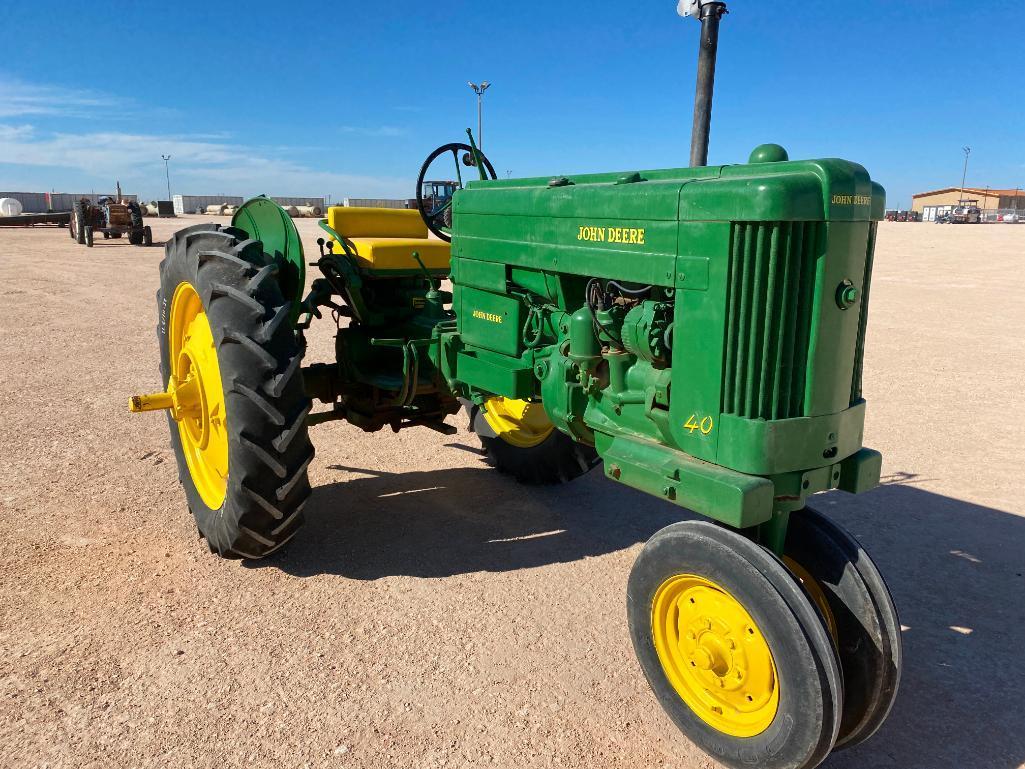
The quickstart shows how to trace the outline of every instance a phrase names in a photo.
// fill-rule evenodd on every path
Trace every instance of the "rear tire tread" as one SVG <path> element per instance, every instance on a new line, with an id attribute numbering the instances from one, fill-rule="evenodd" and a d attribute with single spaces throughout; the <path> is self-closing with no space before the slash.
<path id="1" fill-rule="evenodd" d="M 529 485 L 547 485 L 571 482 L 602 462 L 594 447 L 577 442 L 556 428 L 541 444 L 527 448 L 516 447 L 497 436 L 484 417 L 482 407 L 475 404 L 468 404 L 470 429 L 478 435 L 490 464 L 502 473 L 510 475 L 520 482 Z"/>
<path id="2" fill-rule="evenodd" d="M 310 409 L 296 361 L 301 358 L 300 346 L 291 326 L 281 320 L 292 308 L 276 279 L 279 271 L 259 242 L 251 240 L 241 231 L 204 223 L 181 230 L 169 240 L 161 267 L 162 286 L 157 296 L 160 320 L 158 331 L 162 346 L 161 367 L 165 385 L 169 375 L 167 331 L 170 299 L 180 282 L 191 282 L 203 300 L 211 325 L 224 388 L 228 432 L 229 472 L 225 501 L 218 510 L 210 510 L 198 495 L 181 452 L 181 441 L 176 424 L 170 419 L 172 439 L 190 508 L 212 551 L 229 558 L 260 558 L 275 552 L 294 536 L 303 520 L 303 508 L 311 493 L 307 470 L 315 454 L 304 421 Z"/>

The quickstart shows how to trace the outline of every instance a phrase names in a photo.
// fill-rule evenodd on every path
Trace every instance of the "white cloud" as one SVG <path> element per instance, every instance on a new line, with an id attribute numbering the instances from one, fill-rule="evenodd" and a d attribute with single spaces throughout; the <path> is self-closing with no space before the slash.
<path id="1" fill-rule="evenodd" d="M 0 118 L 35 116 L 51 116 L 108 118 L 122 115 L 127 106 L 125 100 L 88 90 L 71 89 L 55 86 L 31 84 L 0 76 Z"/>
<path id="2" fill-rule="evenodd" d="M 224 193 L 246 195 L 261 193 L 304 196 L 410 197 L 411 193 L 409 180 L 347 174 L 316 170 L 282 157 L 267 156 L 258 148 L 209 139 L 209 135 L 161 135 L 106 131 L 89 133 L 62 133 L 40 134 L 31 125 L 0 125 L 0 162 L 37 168 L 33 176 L 44 180 L 37 185 L 42 189 L 61 188 L 67 185 L 52 181 L 61 177 L 57 169 L 73 169 L 103 185 L 119 179 L 126 191 L 137 192 L 147 198 L 158 195 L 163 187 L 163 154 L 171 156 L 172 187 L 191 194 Z"/>
<path id="3" fill-rule="evenodd" d="M 412 194 L 410 180 L 346 174 L 312 169 L 291 159 L 299 150 L 293 147 L 245 146 L 226 133 L 164 134 L 122 130 L 69 131 L 70 122 L 80 118 L 95 119 L 146 117 L 170 112 L 159 107 L 145 108 L 103 93 L 27 83 L 0 76 L 0 121 L 0 156 L 0 188 L 4 187 L 3 177 L 15 176 L 39 189 L 63 189 L 82 184 L 107 186 L 119 179 L 126 192 L 134 192 L 146 198 L 165 195 L 163 155 L 170 155 L 171 189 L 192 194 L 261 194 L 307 196 L 407 197 Z M 401 128 L 385 125 L 374 128 L 346 126 L 341 131 L 371 137 L 397 137 L 407 133 Z M 61 126 L 52 130 L 42 130 L 38 124 Z M 38 118 L 31 123 L 19 120 Z"/>

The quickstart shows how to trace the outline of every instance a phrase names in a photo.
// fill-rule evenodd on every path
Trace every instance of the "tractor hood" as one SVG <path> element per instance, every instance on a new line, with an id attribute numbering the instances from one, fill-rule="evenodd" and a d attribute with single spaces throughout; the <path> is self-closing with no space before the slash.
<path id="1" fill-rule="evenodd" d="M 672 258 L 687 249 L 679 237 L 682 223 L 827 221 L 856 222 L 882 219 L 886 194 L 861 165 L 838 159 L 788 161 L 784 150 L 776 145 L 762 145 L 751 154 L 758 161 L 745 164 L 471 182 L 454 196 L 452 256 L 502 262 L 537 269 L 551 269 L 655 284 L 672 282 Z M 569 265 L 587 249 L 579 271 Z"/>

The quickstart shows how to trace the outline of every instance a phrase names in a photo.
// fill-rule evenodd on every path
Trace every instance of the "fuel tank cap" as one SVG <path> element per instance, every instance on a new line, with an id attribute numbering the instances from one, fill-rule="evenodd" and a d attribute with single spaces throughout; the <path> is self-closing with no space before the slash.
<path id="1" fill-rule="evenodd" d="M 757 163 L 776 162 L 787 161 L 789 158 L 787 151 L 781 145 L 773 143 L 768 143 L 757 146 L 751 153 L 748 162 L 752 164 Z"/>

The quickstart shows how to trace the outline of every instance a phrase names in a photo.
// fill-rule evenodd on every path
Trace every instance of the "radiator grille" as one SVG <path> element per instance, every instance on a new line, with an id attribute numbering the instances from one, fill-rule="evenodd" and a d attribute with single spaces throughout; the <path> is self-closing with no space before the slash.
<path id="1" fill-rule="evenodd" d="M 804 415 L 805 385 L 814 298 L 817 255 L 824 252 L 825 226 L 823 222 L 735 222 L 732 229 L 725 338 L 726 345 L 722 387 L 722 412 L 747 418 L 782 419 Z"/>
<path id="2" fill-rule="evenodd" d="M 862 377 L 864 357 L 865 336 L 868 314 L 868 305 L 875 244 L 878 223 L 872 222 L 869 230 L 865 268 L 862 285 L 862 293 L 860 307 L 859 325 L 855 355 L 855 360 L 850 402 L 853 406 L 862 396 Z"/>

